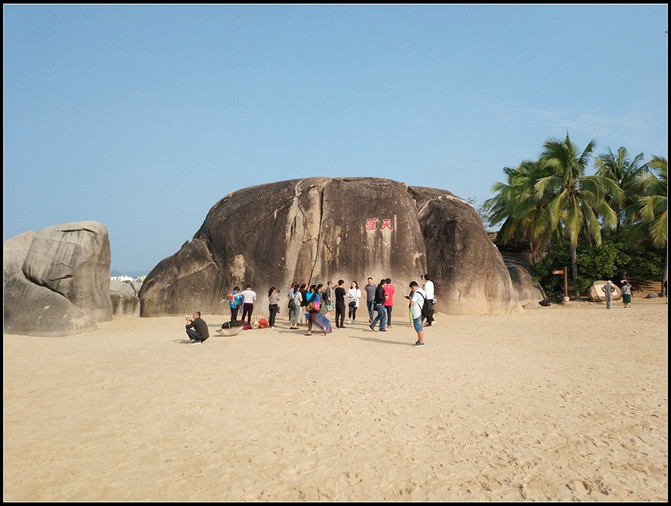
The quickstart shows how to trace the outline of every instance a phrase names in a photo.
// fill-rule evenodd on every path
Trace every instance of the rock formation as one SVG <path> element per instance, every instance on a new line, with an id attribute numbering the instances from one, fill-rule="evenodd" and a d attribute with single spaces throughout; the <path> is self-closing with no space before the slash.
<path id="1" fill-rule="evenodd" d="M 112 306 L 110 296 L 110 278 L 109 271 L 111 255 L 107 229 L 101 224 L 94 221 L 82 221 L 62 225 L 50 226 L 39 231 L 31 241 L 20 270 L 8 279 L 4 287 L 4 333 L 11 334 L 49 336 L 61 336 L 94 330 L 97 322 L 112 320 Z"/>
<path id="2" fill-rule="evenodd" d="M 421 282 L 420 275 L 429 272 L 435 284 L 437 301 L 436 310 L 448 314 L 498 314 L 519 310 L 520 306 L 507 269 L 499 252 L 487 235 L 479 216 L 469 203 L 444 190 L 416 187 L 381 178 L 306 178 L 249 187 L 229 194 L 212 207 L 200 229 L 173 255 L 163 260 L 149 273 L 139 292 L 141 316 L 178 315 L 198 310 L 205 314 L 228 314 L 226 295 L 236 284 L 242 288 L 249 283 L 257 293 L 256 314 L 267 312 L 267 289 L 274 285 L 285 295 L 292 282 L 320 283 L 357 280 L 362 287 L 369 275 L 376 281 L 389 277 L 397 288 L 396 305 L 404 307 L 410 281 Z"/>
<path id="3" fill-rule="evenodd" d="M 606 280 L 598 280 L 593 282 L 589 289 L 589 299 L 594 302 L 606 301 L 605 293 L 602 289 L 607 282 Z M 611 283 L 615 289 L 612 295 L 612 300 L 614 301 L 622 299 L 622 290 L 615 283 Z"/>
<path id="4" fill-rule="evenodd" d="M 522 307 L 537 307 L 540 301 L 546 299 L 545 291 L 538 281 L 534 281 L 529 272 L 530 266 L 526 260 L 521 256 L 508 252 L 503 251 L 501 254 L 505 264 L 510 274 L 511 280 L 517 294 L 518 301 Z"/>
<path id="5" fill-rule="evenodd" d="M 114 315 L 117 316 L 128 315 L 139 316 L 139 298 L 133 284 L 114 280 L 110 280 L 110 296 Z"/>
<path id="6" fill-rule="evenodd" d="M 22 273 L 22 267 L 26 256 L 32 242 L 36 235 L 33 231 L 28 231 L 13 237 L 3 242 L 3 285 L 7 283 L 10 278 L 16 274 Z"/>

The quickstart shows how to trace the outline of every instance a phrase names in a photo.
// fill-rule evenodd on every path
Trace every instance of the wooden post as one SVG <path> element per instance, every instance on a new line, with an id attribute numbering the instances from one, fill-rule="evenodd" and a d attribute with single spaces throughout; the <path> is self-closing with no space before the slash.
<path id="1" fill-rule="evenodd" d="M 554 270 L 553 269 L 552 274 L 561 275 L 563 274 L 564 278 L 564 297 L 567 301 L 568 299 L 568 283 L 567 272 L 567 268 L 566 266 L 561 270 Z"/>

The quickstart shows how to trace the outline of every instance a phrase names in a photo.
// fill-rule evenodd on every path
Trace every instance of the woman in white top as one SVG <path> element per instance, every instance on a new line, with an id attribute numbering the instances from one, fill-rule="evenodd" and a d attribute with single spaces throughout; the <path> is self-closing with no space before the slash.
<path id="1" fill-rule="evenodd" d="M 349 302 L 349 324 L 352 324 L 355 320 L 356 315 L 356 311 L 359 306 L 359 299 L 362 295 L 361 290 L 360 290 L 356 281 L 352 281 L 349 289 L 347 293 L 348 298 Z"/>

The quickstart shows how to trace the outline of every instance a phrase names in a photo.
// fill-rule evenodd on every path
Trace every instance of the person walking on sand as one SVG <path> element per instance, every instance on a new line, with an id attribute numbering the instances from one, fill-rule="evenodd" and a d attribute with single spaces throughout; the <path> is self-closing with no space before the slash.
<path id="1" fill-rule="evenodd" d="M 374 317 L 373 310 L 374 312 L 376 284 L 375 286 L 373 280 L 372 276 L 367 278 L 367 283 L 364 288 L 366 295 L 366 299 L 369 316 L 369 324 L 372 323 Z"/>
<path id="2" fill-rule="evenodd" d="M 391 320 L 392 310 L 394 302 L 394 298 L 395 288 L 391 283 L 391 278 L 386 278 L 386 283 L 384 287 L 385 291 L 385 300 L 384 304 L 387 314 L 387 327 L 391 329 Z"/>
<path id="3" fill-rule="evenodd" d="M 605 294 L 606 299 L 607 309 L 611 309 L 613 293 L 615 291 L 615 287 L 612 284 L 610 280 L 608 280 L 605 285 L 602 286 L 601 289 Z"/>
<path id="4" fill-rule="evenodd" d="M 349 324 L 354 324 L 356 317 L 356 313 L 359 306 L 359 300 L 362 294 L 360 290 L 356 281 L 352 281 L 350 288 L 347 293 L 348 299 L 348 303 L 349 311 L 348 316 L 349 320 Z"/>
<path id="5" fill-rule="evenodd" d="M 325 289 L 323 284 L 320 282 L 317 286 L 317 294 L 318 294 L 320 298 L 319 309 L 319 313 L 323 315 L 327 314 L 326 302 L 325 297 L 326 299 L 326 289 Z"/>
<path id="6" fill-rule="evenodd" d="M 299 290 L 301 294 L 300 311 L 299 315 L 300 319 L 300 325 L 303 325 L 307 323 L 305 320 L 306 309 L 307 303 L 308 303 L 306 299 L 308 291 L 307 283 L 302 283 Z"/>
<path id="7" fill-rule="evenodd" d="M 201 312 L 195 311 L 190 318 L 187 314 L 186 317 L 186 332 L 190 339 L 190 344 L 194 345 L 202 343 L 209 338 L 209 333 L 207 324 L 201 317 Z"/>
<path id="8" fill-rule="evenodd" d="M 336 328 L 344 329 L 345 307 L 345 301 L 346 291 L 344 285 L 344 280 L 340 279 L 336 287 L 334 292 L 335 296 L 335 320 Z"/>
<path id="9" fill-rule="evenodd" d="M 251 325 L 251 317 L 253 312 L 254 304 L 256 300 L 256 292 L 252 290 L 251 285 L 247 285 L 245 290 L 241 294 L 243 297 L 243 311 L 241 320 L 245 321 L 245 317 L 247 317 L 247 323 Z"/>
<path id="10" fill-rule="evenodd" d="M 307 320 L 307 332 L 303 335 L 308 336 L 312 335 L 312 328 L 313 324 L 322 329 L 325 336 L 327 333 L 326 327 L 319 322 L 318 317 L 320 305 L 320 297 L 316 285 L 311 285 L 309 292 L 307 294 L 308 303 L 306 307 L 308 313 L 306 318 Z"/>
<path id="11" fill-rule="evenodd" d="M 631 308 L 631 285 L 627 279 L 624 279 L 620 282 L 622 282 L 622 286 L 623 302 L 625 308 Z"/>
<path id="12" fill-rule="evenodd" d="M 417 334 L 417 340 L 413 346 L 424 346 L 423 335 L 424 335 L 422 323 L 423 318 L 422 313 L 422 307 L 426 302 L 426 298 L 425 294 L 415 281 L 412 281 L 409 286 L 411 290 L 410 295 L 405 297 L 409 299 L 411 315 L 414 328 Z"/>
<path id="13" fill-rule="evenodd" d="M 375 328 L 378 321 L 380 321 L 380 332 L 386 332 L 386 310 L 384 306 L 385 298 L 385 294 L 384 287 L 386 283 L 386 279 L 383 278 L 377 286 L 375 294 L 375 307 L 377 314 L 369 326 L 370 330 L 375 331 Z"/>

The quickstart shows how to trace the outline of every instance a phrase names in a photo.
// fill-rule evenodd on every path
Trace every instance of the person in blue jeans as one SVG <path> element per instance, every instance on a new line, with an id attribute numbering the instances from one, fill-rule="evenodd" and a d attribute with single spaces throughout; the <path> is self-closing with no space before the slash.
<path id="1" fill-rule="evenodd" d="M 375 309 L 377 312 L 377 316 L 373 320 L 369 326 L 372 331 L 375 331 L 375 328 L 378 321 L 380 321 L 380 332 L 386 332 L 386 323 L 387 319 L 386 315 L 387 313 L 384 304 L 386 298 L 385 293 L 384 287 L 386 283 L 386 279 L 382 279 L 378 285 L 375 291 L 375 300 L 374 298 Z"/>
<path id="2" fill-rule="evenodd" d="M 369 314 L 369 324 L 372 323 L 374 317 L 375 297 L 376 286 L 374 284 L 372 277 L 368 277 L 367 282 L 364 288 L 366 295 L 366 299 L 367 307 Z"/>
<path id="3" fill-rule="evenodd" d="M 426 295 L 416 282 L 412 281 L 409 286 L 411 290 L 410 295 L 405 297 L 409 299 L 410 310 L 413 326 L 417 334 L 417 341 L 412 345 L 418 347 L 424 345 L 423 337 L 424 335 L 422 322 L 423 318 L 422 313 L 422 307 L 426 302 Z"/>

